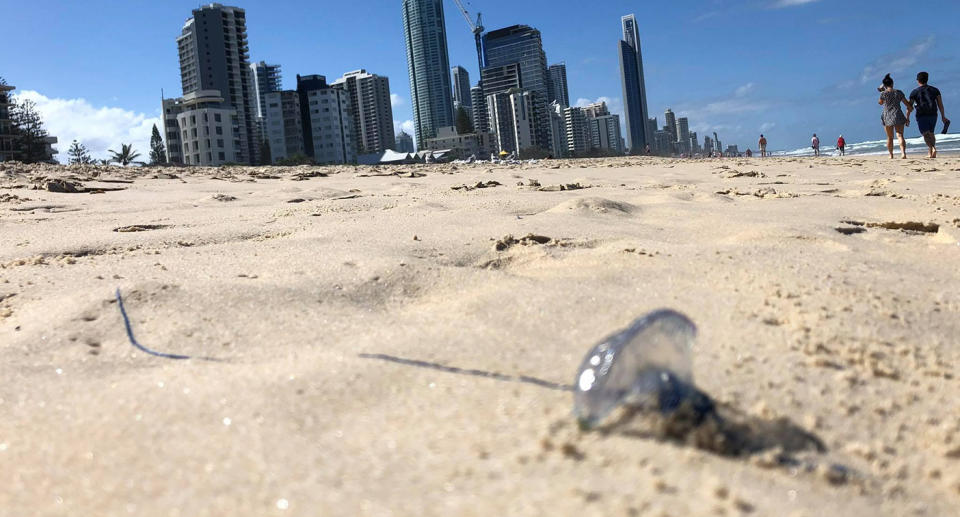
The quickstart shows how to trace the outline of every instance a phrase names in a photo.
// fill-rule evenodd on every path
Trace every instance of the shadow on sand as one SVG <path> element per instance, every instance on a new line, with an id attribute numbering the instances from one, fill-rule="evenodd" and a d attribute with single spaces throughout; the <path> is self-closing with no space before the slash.
<path id="1" fill-rule="evenodd" d="M 667 412 L 652 408 L 623 408 L 605 424 L 594 428 L 595 432 L 686 444 L 716 454 L 729 457 L 743 457 L 769 450 L 779 451 L 775 461 L 783 465 L 793 465 L 791 454 L 804 451 L 826 452 L 826 447 L 820 438 L 796 425 L 786 418 L 768 420 L 748 415 L 735 408 L 715 403 L 708 395 L 694 388 L 692 395 L 682 400 Z M 435 370 L 453 374 L 474 376 L 508 382 L 526 383 L 553 390 L 572 392 L 573 386 L 522 375 L 513 375 L 476 369 L 468 369 L 431 362 L 381 354 L 364 354 L 357 357 Z"/>

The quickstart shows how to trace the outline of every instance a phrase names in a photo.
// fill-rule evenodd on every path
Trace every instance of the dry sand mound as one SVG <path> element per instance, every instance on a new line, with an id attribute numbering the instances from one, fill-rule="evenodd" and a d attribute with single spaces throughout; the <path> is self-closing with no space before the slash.
<path id="1" fill-rule="evenodd" d="M 628 215 L 640 210 L 635 206 L 625 202 L 621 202 L 599 197 L 584 197 L 565 201 L 548 210 L 551 213 L 567 213 L 571 212 L 582 213 L 607 214 L 617 214 Z"/>

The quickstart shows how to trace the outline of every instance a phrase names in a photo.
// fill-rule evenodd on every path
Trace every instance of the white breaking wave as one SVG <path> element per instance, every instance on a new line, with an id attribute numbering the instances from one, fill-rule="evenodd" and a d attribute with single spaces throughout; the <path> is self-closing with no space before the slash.
<path id="1" fill-rule="evenodd" d="M 888 153 L 886 146 L 887 141 L 885 139 L 856 143 L 847 143 L 846 150 L 846 155 L 884 155 Z M 945 135 L 937 134 L 937 147 L 938 153 L 951 152 L 960 152 L 960 133 L 952 133 Z M 927 147 L 922 137 L 906 138 L 908 154 L 919 152 L 926 153 Z M 813 148 L 807 147 L 788 151 L 775 151 L 771 154 L 778 156 L 813 156 Z M 832 156 L 840 155 L 835 146 L 835 141 L 828 143 L 821 138 L 821 155 Z M 894 144 L 894 152 L 899 154 L 899 143 L 895 137 Z"/>

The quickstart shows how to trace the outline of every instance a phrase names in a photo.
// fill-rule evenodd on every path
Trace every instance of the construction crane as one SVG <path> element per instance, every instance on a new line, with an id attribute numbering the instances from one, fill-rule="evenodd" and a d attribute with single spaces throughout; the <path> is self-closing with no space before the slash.
<path id="1" fill-rule="evenodd" d="M 462 1 L 463 0 L 454 0 L 472 32 L 475 39 L 477 52 L 479 71 L 482 75 L 483 64 L 482 41 L 482 34 L 484 30 L 482 22 L 482 14 L 478 12 L 477 15 L 476 22 L 473 22 L 469 14 Z M 479 79 L 478 84 L 482 82 Z"/>

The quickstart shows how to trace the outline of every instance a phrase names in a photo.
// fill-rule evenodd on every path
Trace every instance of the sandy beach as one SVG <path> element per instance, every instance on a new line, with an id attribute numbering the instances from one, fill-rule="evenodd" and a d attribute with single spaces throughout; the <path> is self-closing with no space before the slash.
<path id="1" fill-rule="evenodd" d="M 960 501 L 960 156 L 935 160 L 870 158 L 677 160 L 646 157 L 515 164 L 211 169 L 0 165 L 0 477 L 0 516 L 226 516 L 303 515 L 346 516 L 626 516 L 749 515 L 954 516 Z M 648 311 L 663 307 L 682 311 L 700 328 L 692 362 L 696 385 L 757 430 L 758 449 L 729 455 L 628 425 L 581 432 L 573 418 L 570 386 L 589 347 Z M 148 355 L 130 345 L 114 293 L 120 288 L 136 339 L 149 348 L 194 359 L 178 360 Z M 797 446 L 769 428 L 801 430 L 823 448 Z"/>

